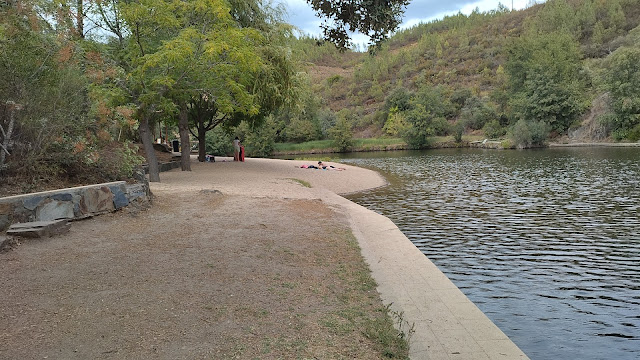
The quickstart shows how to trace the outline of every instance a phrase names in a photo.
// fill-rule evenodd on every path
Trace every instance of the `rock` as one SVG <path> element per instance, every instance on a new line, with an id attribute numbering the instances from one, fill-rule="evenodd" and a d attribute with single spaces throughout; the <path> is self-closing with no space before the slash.
<path id="1" fill-rule="evenodd" d="M 18 223 L 11 225 L 7 231 L 8 235 L 37 238 L 67 233 L 70 228 L 70 224 L 68 220 L 57 220 L 53 221 L 43 221 L 23 223 Z"/>
<path id="2" fill-rule="evenodd" d="M 110 189 L 113 195 L 113 205 L 116 210 L 124 207 L 128 205 L 129 204 L 129 200 L 126 195 L 126 190 L 125 186 L 111 186 Z"/>
<path id="3" fill-rule="evenodd" d="M 9 250 L 13 247 L 16 242 L 13 238 L 4 236 L 0 236 L 0 252 L 4 252 Z"/>
<path id="4" fill-rule="evenodd" d="M 35 196 L 31 197 L 27 197 L 27 198 L 23 200 L 23 207 L 29 210 L 35 210 L 45 199 L 44 197 L 38 196 Z"/>
<path id="5" fill-rule="evenodd" d="M 0 215 L 0 231 L 4 231 L 5 229 L 9 227 L 10 224 L 9 219 L 9 215 Z"/>
<path id="6" fill-rule="evenodd" d="M 89 216 L 100 213 L 109 212 L 114 210 L 113 198 L 114 196 L 110 189 L 106 185 L 99 188 L 89 188 L 84 191 L 79 206 L 80 212 Z"/>
<path id="7" fill-rule="evenodd" d="M 133 185 L 129 185 L 126 190 L 128 199 L 132 201 L 140 197 L 144 197 L 148 195 L 147 194 L 145 186 L 141 184 L 135 184 Z"/>
<path id="8" fill-rule="evenodd" d="M 68 193 L 62 193 L 58 194 L 55 194 L 49 197 L 51 198 L 51 199 L 59 201 L 72 201 L 73 199 L 72 194 Z"/>
<path id="9" fill-rule="evenodd" d="M 13 204 L 9 203 L 0 203 L 0 215 L 9 215 L 13 213 L 13 208 L 14 208 Z"/>
<path id="10" fill-rule="evenodd" d="M 36 214 L 36 219 L 39 221 L 49 221 L 61 219 L 70 219 L 74 218 L 74 207 L 73 203 L 69 202 L 64 202 L 53 200 L 49 200 L 49 202 L 45 202 L 42 206 L 37 209 Z"/>
<path id="11" fill-rule="evenodd" d="M 158 151 L 163 152 L 171 153 L 171 150 L 167 145 L 163 144 L 153 143 L 153 146 L 154 150 Z"/>

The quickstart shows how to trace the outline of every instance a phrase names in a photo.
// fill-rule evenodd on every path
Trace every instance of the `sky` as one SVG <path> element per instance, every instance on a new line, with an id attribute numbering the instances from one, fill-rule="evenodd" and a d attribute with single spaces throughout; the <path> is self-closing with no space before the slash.
<path id="1" fill-rule="evenodd" d="M 405 11 L 403 22 L 400 27 L 402 29 L 414 26 L 420 23 L 425 23 L 434 20 L 441 19 L 447 15 L 452 15 L 461 12 L 465 14 L 470 14 L 476 7 L 482 12 L 490 11 L 497 8 L 500 3 L 511 9 L 513 3 L 513 8 L 517 10 L 524 8 L 535 0 L 418 0 L 412 0 Z M 322 31 L 320 25 L 322 20 L 317 17 L 305 0 L 280 0 L 287 9 L 288 13 L 288 22 L 294 25 L 304 34 L 316 36 L 322 36 Z M 368 42 L 368 37 L 361 34 L 353 34 L 352 39 L 355 44 L 362 44 Z M 545 0 L 536 0 L 539 4 Z"/>

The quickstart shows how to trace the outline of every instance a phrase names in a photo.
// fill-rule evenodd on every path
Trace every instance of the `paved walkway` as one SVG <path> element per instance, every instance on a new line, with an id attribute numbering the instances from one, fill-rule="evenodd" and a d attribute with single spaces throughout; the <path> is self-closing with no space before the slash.
<path id="1" fill-rule="evenodd" d="M 346 165 L 347 171 L 333 171 L 300 169 L 299 166 L 311 162 L 265 159 L 249 159 L 244 163 L 223 162 L 194 164 L 193 173 L 186 173 L 175 170 L 161 175 L 163 183 L 153 185 L 157 187 L 187 186 L 188 182 L 180 179 L 205 177 L 225 194 L 238 194 L 279 198 L 296 198 L 321 199 L 343 214 L 349 221 L 374 278 L 379 285 L 378 290 L 385 304 L 392 303 L 392 310 L 402 314 L 407 323 L 413 325 L 415 330 L 410 342 L 410 352 L 412 360 L 443 359 L 527 359 L 526 355 L 463 294 L 433 263 L 414 246 L 392 221 L 385 217 L 356 204 L 338 195 L 383 186 L 386 182 L 376 172 Z M 292 179 L 304 180 L 310 184 L 311 188 L 304 187 Z"/>
<path id="2" fill-rule="evenodd" d="M 329 199 L 349 217 L 354 234 L 358 240 L 364 256 L 372 271 L 373 278 L 379 283 L 378 290 L 385 304 L 392 303 L 392 310 L 402 314 L 408 324 L 413 324 L 415 331 L 410 343 L 410 355 L 412 360 L 429 359 L 528 359 L 526 355 L 490 320 L 424 255 L 411 243 L 395 224 L 385 217 L 338 196 L 330 197 L 324 197 Z"/>

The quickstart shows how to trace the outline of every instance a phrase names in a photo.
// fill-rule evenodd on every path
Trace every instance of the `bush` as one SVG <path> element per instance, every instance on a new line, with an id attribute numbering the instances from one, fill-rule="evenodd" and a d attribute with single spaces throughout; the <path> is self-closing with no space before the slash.
<path id="1" fill-rule="evenodd" d="M 263 123 L 255 126 L 247 131 L 244 143 L 247 155 L 254 157 L 267 157 L 273 154 L 275 147 L 275 141 L 277 129 L 274 119 L 271 116 L 266 118 Z"/>
<path id="2" fill-rule="evenodd" d="M 401 135 L 410 146 L 418 149 L 428 147 L 430 144 L 430 137 L 434 136 L 435 132 L 432 126 L 433 115 L 425 110 L 421 105 L 416 108 L 406 112 L 407 125 L 404 129 Z"/>
<path id="3" fill-rule="evenodd" d="M 439 136 L 445 136 L 450 134 L 451 130 L 451 126 L 449 122 L 443 117 L 436 117 L 432 119 L 432 125 L 431 125 L 433 129 L 434 135 Z"/>
<path id="4" fill-rule="evenodd" d="M 464 132 L 464 124 L 463 126 L 462 122 L 458 121 L 453 127 L 453 131 L 454 139 L 456 143 L 461 143 L 462 141 L 462 136 Z"/>
<path id="5" fill-rule="evenodd" d="M 505 134 L 505 130 L 497 119 L 493 119 L 485 124 L 483 128 L 484 135 L 488 138 L 495 139 L 500 137 L 504 135 Z"/>
<path id="6" fill-rule="evenodd" d="M 469 97 L 466 101 L 461 113 L 460 118 L 465 126 L 473 130 L 482 129 L 487 122 L 498 117 L 497 112 L 485 99 L 481 99 L 477 97 Z"/>
<path id="7" fill-rule="evenodd" d="M 640 139 L 640 124 L 638 124 L 630 131 L 628 135 L 628 139 L 632 141 L 639 141 Z"/>
<path id="8" fill-rule="evenodd" d="M 353 143 L 353 134 L 349 122 L 344 118 L 340 118 L 335 126 L 329 131 L 330 135 L 333 140 L 333 146 L 340 152 L 346 152 L 352 149 Z"/>
<path id="9" fill-rule="evenodd" d="M 550 127 L 548 124 L 542 121 L 537 121 L 527 122 L 523 119 L 520 119 L 512 128 L 509 136 L 516 148 L 527 148 L 535 146 L 542 146 L 548 138 Z"/>
<path id="10" fill-rule="evenodd" d="M 228 156 L 234 153 L 232 142 L 233 138 L 230 134 L 220 127 L 217 127 L 207 133 L 205 143 L 206 153 L 211 155 L 218 156 Z"/>

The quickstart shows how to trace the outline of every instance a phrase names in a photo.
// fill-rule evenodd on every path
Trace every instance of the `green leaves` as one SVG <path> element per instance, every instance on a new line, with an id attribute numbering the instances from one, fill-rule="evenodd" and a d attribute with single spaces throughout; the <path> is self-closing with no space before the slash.
<path id="1" fill-rule="evenodd" d="M 509 76 L 511 92 L 514 96 L 510 102 L 517 116 L 529 121 L 546 121 L 558 133 L 564 133 L 568 128 L 586 108 L 585 95 L 585 86 L 581 79 L 579 72 L 581 67 L 581 55 L 577 43 L 570 34 L 561 32 L 546 34 L 530 34 L 513 42 L 507 51 L 509 56 L 506 65 L 506 70 Z"/>
<path id="2" fill-rule="evenodd" d="M 632 140 L 637 140 L 638 130 L 632 131 L 640 126 L 640 48 L 636 46 L 635 47 L 621 48 L 611 55 L 607 62 L 607 68 L 605 82 L 607 88 L 611 95 L 611 103 L 615 116 L 612 122 L 614 134 L 617 138 L 628 138 Z"/>
<path id="3" fill-rule="evenodd" d="M 326 39 L 332 42 L 342 49 L 347 48 L 350 43 L 348 31 L 357 31 L 370 36 L 372 45 L 380 42 L 386 38 L 388 34 L 396 29 L 400 23 L 406 6 L 410 0 L 389 0 L 385 1 L 371 0 L 354 1 L 350 0 L 335 0 L 331 1 L 319 0 L 307 0 L 318 15 L 326 18 L 325 22 L 321 25 Z"/>

